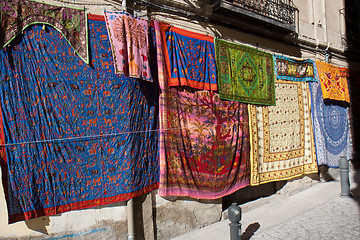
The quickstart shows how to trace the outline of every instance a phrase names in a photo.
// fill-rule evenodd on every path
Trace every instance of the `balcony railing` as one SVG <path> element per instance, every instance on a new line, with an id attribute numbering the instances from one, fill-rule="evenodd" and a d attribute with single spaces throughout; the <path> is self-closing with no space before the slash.
<path id="1" fill-rule="evenodd" d="M 234 5 L 257 13 L 258 14 L 277 20 L 283 23 L 292 25 L 295 24 L 295 14 L 296 8 L 291 0 L 235 0 L 231 1 Z"/>
<path id="2" fill-rule="evenodd" d="M 296 18 L 298 11 L 292 0 L 219 0 L 217 7 L 220 8 L 225 8 L 228 10 L 235 12 L 255 18 L 264 21 L 271 23 L 290 30 L 294 32 L 296 25 Z"/>

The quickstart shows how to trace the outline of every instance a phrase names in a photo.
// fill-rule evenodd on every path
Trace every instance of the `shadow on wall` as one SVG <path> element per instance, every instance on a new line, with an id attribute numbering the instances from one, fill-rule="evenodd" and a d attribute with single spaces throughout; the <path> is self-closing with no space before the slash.
<path id="1" fill-rule="evenodd" d="M 231 204 L 231 203 L 235 202 L 240 205 L 257 199 L 270 196 L 276 193 L 283 195 L 291 195 L 298 192 L 303 191 L 315 182 L 320 181 L 319 173 L 314 173 L 312 174 L 308 174 L 297 177 L 290 180 L 276 181 L 258 185 L 259 186 L 248 186 L 235 192 L 234 193 L 224 197 L 222 203 L 222 208 L 224 212 Z"/>
<path id="2" fill-rule="evenodd" d="M 37 218 L 34 219 L 26 220 L 25 223 L 28 228 L 34 231 L 35 231 L 48 235 L 48 232 L 46 227 L 50 225 L 50 220 L 49 216 L 45 216 Z"/>
<path id="3" fill-rule="evenodd" d="M 273 182 L 257 185 L 259 186 L 248 186 L 237 191 L 227 196 L 223 197 L 222 207 L 223 211 L 227 209 L 231 204 L 231 203 L 235 202 L 239 205 L 262 197 L 266 197 L 274 194 L 282 188 L 284 187 L 287 182 L 288 181 L 276 181 L 278 182 Z"/>

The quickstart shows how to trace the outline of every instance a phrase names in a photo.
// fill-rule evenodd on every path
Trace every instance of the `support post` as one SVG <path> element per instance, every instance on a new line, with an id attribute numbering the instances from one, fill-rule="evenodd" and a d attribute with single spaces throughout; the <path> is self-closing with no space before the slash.
<path id="1" fill-rule="evenodd" d="M 241 222 L 240 224 L 241 216 L 241 209 L 236 203 L 232 203 L 228 210 L 229 219 L 231 223 L 229 224 L 230 226 L 230 239 L 233 240 L 241 240 Z"/>
<path id="2" fill-rule="evenodd" d="M 341 187 L 341 192 L 340 196 L 343 197 L 351 197 L 350 189 L 349 172 L 349 163 L 345 156 L 341 156 L 339 160 L 340 175 Z"/>
<path id="3" fill-rule="evenodd" d="M 128 232 L 128 240 L 135 240 L 135 232 L 134 215 L 134 199 L 129 199 L 127 202 L 127 214 Z"/>

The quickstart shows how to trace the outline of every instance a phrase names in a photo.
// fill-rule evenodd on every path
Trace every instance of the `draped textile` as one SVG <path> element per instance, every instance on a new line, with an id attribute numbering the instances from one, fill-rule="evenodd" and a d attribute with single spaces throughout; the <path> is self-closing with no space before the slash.
<path id="1" fill-rule="evenodd" d="M 19 34 L 30 25 L 39 23 L 48 24 L 60 31 L 70 44 L 78 55 L 87 63 L 89 63 L 88 46 L 88 36 L 87 15 L 85 9 L 80 9 L 61 6 L 51 5 L 40 2 L 29 0 L 0 0 L 0 12 L 1 16 L 0 21 L 0 49 L 6 46 Z"/>
<path id="2" fill-rule="evenodd" d="M 220 100 L 218 94 L 212 91 L 196 90 L 184 87 L 169 87 L 166 82 L 164 62 L 161 46 L 159 27 L 155 25 L 157 40 L 157 53 L 159 80 L 161 91 L 159 99 L 160 109 L 160 179 L 159 196 L 185 196 L 202 199 L 216 199 L 229 194 L 249 184 L 249 161 L 248 118 L 246 106 L 238 102 Z"/>
<path id="3" fill-rule="evenodd" d="M 253 105 L 249 105 L 251 149 L 251 185 L 256 185 L 268 182 L 290 179 L 294 177 L 309 173 L 317 172 L 317 166 L 310 114 L 307 83 L 303 82 L 281 81 L 280 80 L 275 83 L 277 101 L 276 106 L 271 106 L 257 107 Z"/>
<path id="4" fill-rule="evenodd" d="M 159 25 L 155 21 L 155 26 L 157 41 L 157 56 L 159 84 L 162 91 L 159 97 L 160 109 L 159 113 L 160 135 L 160 179 L 159 196 L 187 196 L 195 198 L 208 199 L 220 198 L 241 188 L 249 185 L 249 161 L 248 118 L 246 106 L 237 102 L 221 101 L 216 93 L 209 91 L 190 90 L 190 88 L 176 87 L 170 88 L 167 84 L 162 48 L 160 29 Z"/>
<path id="5" fill-rule="evenodd" d="M 272 55 L 252 48 L 232 43 L 217 39 L 215 39 L 216 60 L 218 72 L 218 83 L 220 96 L 222 99 L 238 101 L 255 104 L 270 105 L 275 105 L 274 68 L 273 59 Z"/>
<path id="6" fill-rule="evenodd" d="M 17 38 L 9 49 L 0 51 L 1 83 L 0 88 L 1 106 L 8 164 L 9 184 L 7 188 L 8 198 L 9 221 L 13 222 L 45 215 L 51 215 L 73 210 L 82 209 L 129 199 L 158 188 L 159 170 L 157 151 L 158 138 L 157 127 L 157 96 L 154 92 L 155 87 L 152 83 L 115 75 L 112 63 L 110 46 L 103 17 L 97 16 L 98 20 L 89 20 L 92 61 L 90 67 L 74 55 L 69 44 L 54 28 L 48 28 L 45 32 L 40 25 L 35 25 L 24 32 L 22 39 Z"/>
<path id="7" fill-rule="evenodd" d="M 342 74 L 339 67 L 320 61 L 316 61 L 322 91 L 324 99 L 330 99 L 339 101 L 350 102 L 348 86 L 346 75 Z"/>
<path id="8" fill-rule="evenodd" d="M 312 118 L 314 129 L 314 135 L 318 165 L 326 165 L 330 167 L 338 167 L 340 157 L 344 155 L 347 159 L 351 158 L 352 147 L 351 138 L 349 116 L 349 112 L 348 108 L 331 104 L 325 104 L 322 95 L 321 85 L 317 83 L 310 83 L 312 111 Z"/>
<path id="9" fill-rule="evenodd" d="M 202 90 L 206 90 L 217 91 L 217 84 L 216 67 L 214 45 L 214 38 L 210 36 L 192 32 L 169 25 L 161 24 L 162 33 L 164 45 L 164 51 L 168 83 L 169 86 L 187 86 Z"/>
<path id="10" fill-rule="evenodd" d="M 276 79 L 284 80 L 299 81 L 317 81 L 316 76 L 316 69 L 314 61 L 310 59 L 304 60 L 297 60 L 289 58 L 284 56 L 274 55 L 273 58 L 274 56 L 275 71 Z"/>
<path id="11" fill-rule="evenodd" d="M 192 91 L 185 88 L 171 88 L 162 90 L 165 97 L 165 106 L 161 106 L 160 111 L 164 113 L 165 135 L 164 141 L 166 164 L 162 165 L 159 192 L 159 196 L 186 196 L 203 199 L 213 199 L 225 196 L 249 184 L 249 173 L 248 163 L 249 159 L 248 120 L 246 105 L 235 101 L 230 102 L 220 100 L 218 94 L 210 91 Z"/>
<path id="12" fill-rule="evenodd" d="M 148 27 L 148 23 L 145 19 L 135 18 L 128 13 L 122 12 L 124 13 L 104 11 L 109 36 L 113 55 L 115 69 L 115 73 L 120 74 L 124 74 L 127 76 L 138 78 L 148 81 L 153 81 L 149 62 L 149 48 Z"/>

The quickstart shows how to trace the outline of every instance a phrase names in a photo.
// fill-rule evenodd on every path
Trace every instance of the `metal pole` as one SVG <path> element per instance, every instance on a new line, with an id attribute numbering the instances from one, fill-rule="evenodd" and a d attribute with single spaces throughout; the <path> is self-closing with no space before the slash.
<path id="1" fill-rule="evenodd" d="M 349 172 L 349 163 L 345 156 L 341 156 L 339 160 L 340 175 L 341 185 L 341 192 L 340 196 L 343 197 L 351 197 L 350 189 Z"/>
<path id="2" fill-rule="evenodd" d="M 128 231 L 128 240 L 135 240 L 135 232 L 134 215 L 134 201 L 133 199 L 129 199 L 127 202 L 127 213 Z"/>
<path id="3" fill-rule="evenodd" d="M 127 11 L 127 0 L 122 0 L 122 9 L 123 11 Z"/>
<path id="4" fill-rule="evenodd" d="M 241 240 L 241 222 L 240 224 L 241 216 L 241 209 L 236 203 L 232 203 L 230 207 L 228 209 L 229 220 L 231 221 L 230 226 L 230 239 L 233 240 Z"/>

